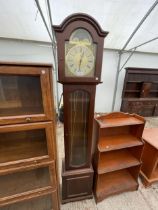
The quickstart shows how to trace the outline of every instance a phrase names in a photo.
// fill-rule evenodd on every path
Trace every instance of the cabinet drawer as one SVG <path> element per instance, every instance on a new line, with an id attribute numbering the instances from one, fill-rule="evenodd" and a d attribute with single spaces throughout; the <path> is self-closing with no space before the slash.
<path id="1" fill-rule="evenodd" d="M 51 93 L 50 84 L 50 70 L 45 67 L 40 67 L 18 66 L 14 66 L 0 65 L 0 125 L 4 124 L 8 124 L 19 123 L 43 121 L 52 119 Z"/>
<path id="2" fill-rule="evenodd" d="M 0 184 L 1 188 L 0 193 L 0 205 L 2 205 L 12 203 L 30 198 L 39 197 L 37 196 L 44 195 L 50 193 L 54 190 L 55 190 L 56 181 L 56 177 L 52 175 L 53 170 L 53 166 L 51 167 L 46 167 L 34 169 L 27 171 L 19 172 L 6 175 L 1 175 L 0 178 Z"/>
<path id="3" fill-rule="evenodd" d="M 11 168 L 17 168 L 24 167 L 24 168 L 29 165 L 29 164 L 39 166 L 41 165 L 43 160 L 45 164 L 47 161 L 49 164 L 49 161 L 54 159 L 55 154 L 54 153 L 55 150 L 54 145 L 54 138 L 53 134 L 52 123 L 34 123 L 32 124 L 26 125 L 26 124 L 14 126 L 1 126 L 0 129 L 0 173 L 6 170 L 11 170 Z"/>

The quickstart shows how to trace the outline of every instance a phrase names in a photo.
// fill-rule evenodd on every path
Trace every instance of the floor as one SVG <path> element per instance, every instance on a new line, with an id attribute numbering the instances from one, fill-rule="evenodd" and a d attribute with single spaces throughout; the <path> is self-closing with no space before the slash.
<path id="1" fill-rule="evenodd" d="M 98 202 L 97 206 L 94 199 L 89 199 L 81 201 L 68 203 L 61 206 L 61 210 L 158 210 L 158 184 L 151 185 L 153 186 L 149 188 L 144 188 L 144 187 L 139 179 L 140 184 L 139 189 L 138 191 L 130 192 L 126 192 L 118 195 L 112 196 L 99 203 Z M 63 125 L 59 122 L 57 129 L 57 134 L 58 138 L 57 139 L 59 159 L 59 175 L 61 175 L 61 166 L 61 161 L 64 156 L 64 147 L 63 140 L 64 142 L 63 133 Z M 158 127 L 158 118 L 146 118 L 147 122 L 146 123 L 146 127 Z"/>

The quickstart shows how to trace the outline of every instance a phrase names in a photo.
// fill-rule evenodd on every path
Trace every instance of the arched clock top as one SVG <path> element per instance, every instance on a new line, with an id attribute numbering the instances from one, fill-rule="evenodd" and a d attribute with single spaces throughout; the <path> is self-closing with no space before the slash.
<path id="1" fill-rule="evenodd" d="M 106 37 L 108 33 L 107 31 L 102 30 L 102 29 L 97 21 L 92 17 L 86 14 L 82 13 L 75 13 L 75 14 L 68 16 L 59 26 L 55 25 L 54 26 L 55 31 L 58 32 L 63 32 L 67 27 L 69 25 L 72 23 L 77 22 L 82 22 L 80 21 L 86 22 L 93 26 L 98 34 L 98 35 L 102 37 Z M 80 27 L 82 27 L 81 25 Z"/>
<path id="2" fill-rule="evenodd" d="M 103 55 L 104 39 L 108 32 L 103 31 L 97 22 L 93 18 L 88 15 L 81 13 L 77 13 L 66 18 L 61 25 L 57 26 L 53 26 L 56 34 L 58 54 L 58 62 L 59 82 L 63 84 L 69 83 L 78 84 L 99 84 L 101 79 L 102 59 Z"/>

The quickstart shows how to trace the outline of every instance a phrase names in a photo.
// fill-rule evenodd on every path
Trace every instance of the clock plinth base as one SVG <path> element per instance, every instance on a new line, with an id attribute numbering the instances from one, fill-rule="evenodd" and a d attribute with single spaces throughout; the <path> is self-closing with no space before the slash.
<path id="1" fill-rule="evenodd" d="M 65 165 L 63 161 L 62 174 L 62 203 L 64 203 L 81 200 L 84 199 L 92 198 L 93 196 L 92 192 L 93 182 L 93 176 L 94 172 L 92 167 L 81 169 L 69 170 L 65 170 Z"/>

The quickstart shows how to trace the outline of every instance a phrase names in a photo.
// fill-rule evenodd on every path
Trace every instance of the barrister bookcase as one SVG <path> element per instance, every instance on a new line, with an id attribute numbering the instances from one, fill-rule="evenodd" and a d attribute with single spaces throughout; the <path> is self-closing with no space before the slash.
<path id="1" fill-rule="evenodd" d="M 55 140 L 55 120 L 52 89 L 53 90 L 51 65 L 37 64 L 26 64 L 4 63 L 0 63 L 0 210 L 59 210 L 58 180 L 57 169 L 56 138 Z"/>
<path id="2" fill-rule="evenodd" d="M 138 190 L 138 177 L 140 169 L 141 163 L 141 157 L 143 146 L 142 138 L 142 134 L 144 127 L 145 122 L 143 118 L 137 115 L 132 115 L 119 112 L 118 112 L 100 116 L 96 116 L 94 123 L 94 133 L 96 144 L 96 150 L 94 156 L 95 179 L 94 184 L 94 194 L 97 202 L 101 201 L 105 198 L 111 195 L 120 193 L 125 191 Z"/>

